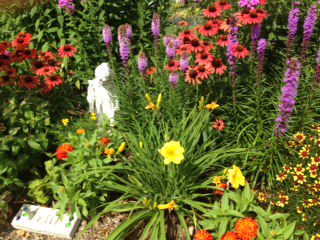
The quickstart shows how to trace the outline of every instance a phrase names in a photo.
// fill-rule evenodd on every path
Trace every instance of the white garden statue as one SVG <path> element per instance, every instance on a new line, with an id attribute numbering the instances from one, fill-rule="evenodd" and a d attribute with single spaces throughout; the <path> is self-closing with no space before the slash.
<path id="1" fill-rule="evenodd" d="M 117 98 L 115 92 L 115 85 L 113 79 L 113 75 L 108 63 L 101 63 L 95 70 L 95 79 L 91 80 L 87 80 L 89 84 L 87 94 L 87 100 L 89 104 L 89 113 L 96 113 L 98 122 L 99 125 L 102 121 L 104 113 L 110 120 L 110 124 L 113 125 L 115 112 L 118 106 Z"/>

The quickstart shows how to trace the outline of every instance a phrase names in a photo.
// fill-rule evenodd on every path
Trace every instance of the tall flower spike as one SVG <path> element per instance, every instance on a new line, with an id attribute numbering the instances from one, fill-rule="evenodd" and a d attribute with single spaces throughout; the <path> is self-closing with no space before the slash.
<path id="1" fill-rule="evenodd" d="M 173 60 L 174 56 L 175 58 L 176 53 L 176 49 L 173 42 L 170 42 L 166 47 L 166 53 L 167 55 L 170 60 Z"/>
<path id="2" fill-rule="evenodd" d="M 315 90 L 315 87 L 319 86 L 320 82 L 320 46 L 319 46 L 317 58 L 317 67 L 315 76 L 314 81 L 313 87 L 314 89 L 312 90 Z"/>
<path id="3" fill-rule="evenodd" d="M 127 23 L 125 24 L 124 24 L 126 28 L 126 32 L 127 38 L 131 39 L 133 31 L 132 33 L 132 26 Z"/>
<path id="4" fill-rule="evenodd" d="M 186 73 L 187 70 L 189 66 L 189 56 L 185 51 L 181 54 L 180 61 L 180 66 L 183 72 Z"/>
<path id="5" fill-rule="evenodd" d="M 289 119 L 294 109 L 295 102 L 295 98 L 297 94 L 297 91 L 300 77 L 301 65 L 297 59 L 291 59 L 287 61 L 287 68 L 284 81 L 286 85 L 282 89 L 281 103 L 279 106 L 279 115 L 276 121 L 277 123 L 275 131 L 275 135 L 278 137 L 284 136 L 287 131 Z"/>
<path id="6" fill-rule="evenodd" d="M 241 7 L 246 8 L 244 7 L 250 8 L 255 7 L 260 4 L 260 0 L 240 0 L 238 3 Z"/>
<path id="7" fill-rule="evenodd" d="M 258 42 L 258 48 L 257 46 L 258 56 L 258 68 L 257 81 L 257 85 L 260 86 L 261 82 L 262 73 L 264 60 L 265 51 L 267 46 L 267 41 L 264 39 L 260 39 Z"/>
<path id="8" fill-rule="evenodd" d="M 257 46 L 259 38 L 260 38 L 261 32 L 261 24 L 255 24 L 252 29 L 252 50 L 250 50 L 254 53 L 256 53 Z"/>
<path id="9" fill-rule="evenodd" d="M 317 7 L 313 5 L 310 6 L 307 16 L 305 20 L 304 27 L 304 37 L 302 45 L 301 58 L 301 62 L 302 66 L 305 60 L 307 50 L 308 50 L 311 38 L 314 31 L 315 26 L 318 12 L 317 11 Z"/>
<path id="10" fill-rule="evenodd" d="M 160 15 L 156 13 L 153 14 L 152 25 L 152 31 L 155 41 L 159 41 L 158 40 L 160 37 Z"/>
<path id="11" fill-rule="evenodd" d="M 112 42 L 112 34 L 111 27 L 109 25 L 105 25 L 102 31 L 103 39 L 108 49 L 109 47 L 110 49 Z"/>
<path id="12" fill-rule="evenodd" d="M 140 52 L 139 55 L 138 62 L 138 66 L 140 71 L 143 77 L 145 75 L 147 67 L 148 67 L 148 60 L 145 54 L 146 53 Z"/>
<path id="13" fill-rule="evenodd" d="M 176 72 L 171 72 L 169 78 L 170 83 L 173 85 L 174 89 L 175 89 L 179 79 L 179 75 L 178 72 L 174 71 Z"/>
<path id="14" fill-rule="evenodd" d="M 70 11 L 70 14 L 73 15 L 75 10 L 75 6 L 73 2 L 73 0 L 59 0 L 59 8 L 65 9 L 63 10 L 65 11 Z"/>
<path id="15" fill-rule="evenodd" d="M 288 35 L 288 39 L 287 54 L 286 52 L 287 60 L 290 56 L 290 54 L 294 44 L 296 35 L 298 28 L 299 19 L 300 13 L 300 9 L 298 8 L 299 4 L 295 3 L 294 5 L 294 9 L 292 9 L 289 15 L 288 26 L 289 30 Z"/>
<path id="16" fill-rule="evenodd" d="M 118 38 L 120 49 L 120 55 L 124 66 L 127 67 L 128 62 L 130 55 L 130 47 L 131 43 L 127 36 L 127 27 L 124 25 L 120 25 L 118 29 Z"/>

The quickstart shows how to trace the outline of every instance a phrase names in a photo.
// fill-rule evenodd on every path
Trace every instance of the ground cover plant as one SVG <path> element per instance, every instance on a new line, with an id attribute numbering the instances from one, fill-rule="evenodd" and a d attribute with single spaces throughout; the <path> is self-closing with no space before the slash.
<path id="1" fill-rule="evenodd" d="M 129 8 L 134 5 L 137 21 L 130 18 L 118 22 L 103 8 L 112 5 L 109 1 L 87 1 L 49 2 L 41 7 L 35 6 L 17 21 L 35 16 L 49 18 L 50 26 L 46 29 L 39 20 L 35 25 L 37 44 L 43 47 L 43 51 L 56 47 L 61 43 L 64 47 L 59 51 L 69 57 L 77 51 L 73 58 L 56 61 L 68 83 L 60 86 L 84 96 L 88 67 L 90 72 L 102 61 L 109 60 L 113 69 L 119 104 L 113 127 L 107 121 L 95 129 L 95 113 L 83 117 L 75 116 L 51 103 L 55 96 L 39 107 L 39 114 L 23 108 L 17 113 L 28 119 L 39 118 L 42 125 L 35 127 L 39 134 L 29 132 L 27 143 L 35 148 L 41 146 L 35 154 L 45 154 L 51 159 L 45 162 L 45 175 L 29 183 L 29 196 L 39 203 L 53 205 L 60 210 L 60 216 L 67 211 L 91 219 L 87 229 L 107 213 L 129 213 L 128 218 L 109 235 L 107 239 L 124 239 L 134 232 L 139 239 L 319 239 L 319 230 L 317 220 L 319 201 L 319 165 L 317 161 L 318 133 L 313 129 L 318 129 L 320 66 L 319 38 L 317 34 L 318 3 L 314 1 L 294 2 L 253 0 L 229 1 L 195 1 L 182 9 L 173 4 L 170 10 L 165 2 L 122 3 Z M 53 147 L 42 147 L 41 139 L 49 123 L 51 138 L 42 140 Z M 176 13 L 183 18 L 176 24 L 168 24 L 167 17 Z M 21 130 L 5 123 L 1 125 L 14 135 Z M 10 177 L 11 183 L 18 177 L 6 169 L 2 172 Z M 7 45 L 3 43 L 3 58 L 8 55 Z M 6 26 L 7 31 L 15 26 L 11 19 Z M 64 94 L 60 96 L 67 102 L 72 98 Z M 24 84 L 32 90 L 35 83 Z M 35 156 L 41 166 L 43 158 Z M 79 31 L 74 27 L 80 23 Z M 27 25 L 21 31 L 29 30 Z M 11 97 L 10 104 L 16 100 Z"/>

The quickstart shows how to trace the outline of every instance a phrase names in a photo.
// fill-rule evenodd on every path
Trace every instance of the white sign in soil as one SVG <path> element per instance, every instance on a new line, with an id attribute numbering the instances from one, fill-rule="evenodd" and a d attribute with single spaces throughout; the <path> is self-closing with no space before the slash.
<path id="1" fill-rule="evenodd" d="M 42 207 L 34 205 L 24 204 L 14 218 L 12 222 L 12 226 L 18 229 L 22 229 L 28 231 L 60 237 L 67 238 L 71 239 L 75 233 L 80 223 L 80 219 L 75 215 L 72 221 L 69 221 L 69 215 L 65 214 L 62 221 L 60 221 L 57 215 L 58 210 L 56 209 Z"/>

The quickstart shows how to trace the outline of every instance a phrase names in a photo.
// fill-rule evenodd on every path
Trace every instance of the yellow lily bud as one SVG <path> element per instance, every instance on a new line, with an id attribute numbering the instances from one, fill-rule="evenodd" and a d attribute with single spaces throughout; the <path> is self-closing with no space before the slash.
<path id="1" fill-rule="evenodd" d="M 143 142 L 140 141 L 139 145 L 141 150 L 143 147 Z"/>
<path id="2" fill-rule="evenodd" d="M 149 94 L 147 94 L 145 95 L 147 100 L 150 102 L 152 102 L 151 98 Z"/>
<path id="3" fill-rule="evenodd" d="M 204 97 L 202 96 L 200 100 L 200 104 L 202 104 L 203 106 L 204 102 Z"/>
<path id="4" fill-rule="evenodd" d="M 157 104 L 158 109 L 162 100 L 162 96 L 161 92 L 158 96 L 157 103 Z"/>
<path id="5" fill-rule="evenodd" d="M 122 142 L 117 152 L 118 153 L 120 153 L 124 151 L 126 146 L 126 143 L 124 142 Z"/>

